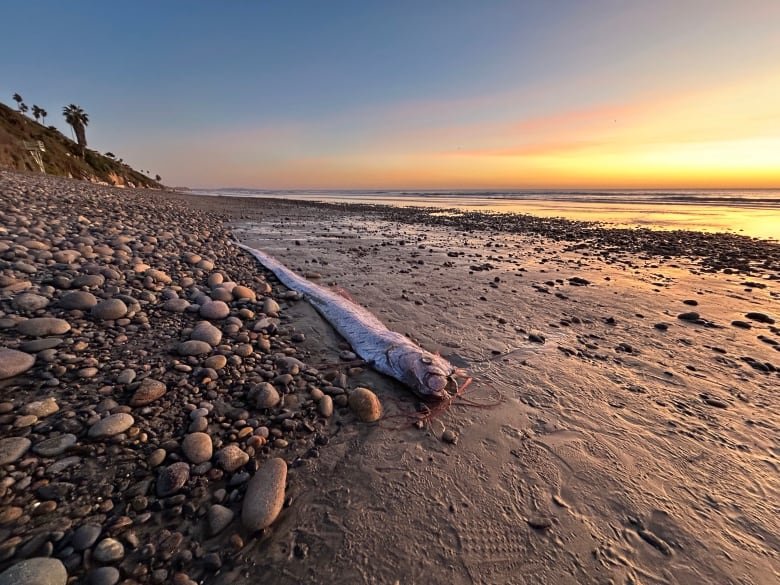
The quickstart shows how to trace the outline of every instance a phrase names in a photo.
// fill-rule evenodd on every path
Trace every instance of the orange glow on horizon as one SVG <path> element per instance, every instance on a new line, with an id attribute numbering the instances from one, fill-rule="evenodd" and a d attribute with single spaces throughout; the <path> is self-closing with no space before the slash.
<path id="1" fill-rule="evenodd" d="M 511 116 L 511 104 L 522 101 L 522 96 L 499 96 L 466 102 L 457 99 L 442 104 L 444 121 L 435 117 L 432 103 L 402 104 L 383 111 L 353 112 L 349 117 L 350 126 L 363 119 L 362 133 L 354 136 L 341 132 L 345 119 L 316 121 L 310 124 L 285 122 L 273 127 L 239 129 L 204 140 L 200 157 L 213 163 L 200 185 L 272 188 L 380 189 L 665 188 L 780 188 L 780 70 L 778 74 L 731 80 L 719 86 L 662 95 L 639 97 L 627 102 L 549 111 L 529 116 Z M 188 165 L 193 182 L 198 185 L 198 170 Z M 493 115 L 502 103 L 509 113 Z M 210 147 L 231 144 L 235 150 Z M 219 177 L 213 178 L 214 168 L 219 168 Z"/>

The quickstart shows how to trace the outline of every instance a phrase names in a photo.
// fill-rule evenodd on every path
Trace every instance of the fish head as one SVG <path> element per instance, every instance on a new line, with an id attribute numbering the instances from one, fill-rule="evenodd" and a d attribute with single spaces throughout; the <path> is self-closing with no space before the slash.
<path id="1" fill-rule="evenodd" d="M 420 397 L 430 400 L 442 400 L 457 394 L 458 386 L 455 376 L 458 371 L 446 360 L 439 356 L 424 351 L 411 353 L 406 355 L 406 370 L 412 379 L 410 385 Z"/>

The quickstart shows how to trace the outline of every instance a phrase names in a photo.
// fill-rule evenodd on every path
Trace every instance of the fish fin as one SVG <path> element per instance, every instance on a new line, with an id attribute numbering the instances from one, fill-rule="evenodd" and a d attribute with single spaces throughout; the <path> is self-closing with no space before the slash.
<path id="1" fill-rule="evenodd" d="M 332 287 L 331 286 L 331 290 L 340 296 L 351 302 L 355 302 L 353 298 L 351 296 L 344 288 L 336 286 Z"/>

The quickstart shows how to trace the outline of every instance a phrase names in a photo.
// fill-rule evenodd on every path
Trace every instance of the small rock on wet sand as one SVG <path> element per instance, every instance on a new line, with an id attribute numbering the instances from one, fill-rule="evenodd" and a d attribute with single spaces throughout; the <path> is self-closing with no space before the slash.
<path id="1" fill-rule="evenodd" d="M 248 530 L 252 532 L 264 529 L 271 525 L 277 517 L 281 510 L 284 502 L 287 471 L 287 464 L 282 458 L 275 458 L 267 461 L 262 465 L 249 482 L 244 499 L 241 518 L 243 526 Z"/>
<path id="2" fill-rule="evenodd" d="M 686 312 L 678 315 L 677 319 L 684 321 L 690 322 L 694 322 L 699 321 L 700 317 L 699 313 L 695 312 Z"/>
<path id="3" fill-rule="evenodd" d="M 744 315 L 749 319 L 756 321 L 760 323 L 770 324 L 774 324 L 775 320 L 767 314 L 758 312 L 749 312 Z"/>
<path id="4" fill-rule="evenodd" d="M 366 388 L 358 387 L 349 395 L 349 406 L 361 422 L 372 422 L 377 421 L 381 417 L 382 411 L 381 404 L 377 396 L 370 390 Z"/>
<path id="5" fill-rule="evenodd" d="M 281 399 L 278 392 L 274 386 L 266 382 L 260 385 L 260 387 L 255 390 L 256 394 L 256 408 L 261 409 L 271 408 L 277 405 Z"/>
<path id="6" fill-rule="evenodd" d="M 332 416 L 333 412 L 333 400 L 331 396 L 327 395 L 323 395 L 320 399 L 318 405 L 318 409 L 320 413 L 323 417 L 328 418 Z"/>
<path id="7" fill-rule="evenodd" d="M 234 517 L 234 512 L 228 508 L 218 504 L 210 506 L 208 513 L 208 522 L 211 535 L 216 535 L 226 528 L 232 521 Z"/>

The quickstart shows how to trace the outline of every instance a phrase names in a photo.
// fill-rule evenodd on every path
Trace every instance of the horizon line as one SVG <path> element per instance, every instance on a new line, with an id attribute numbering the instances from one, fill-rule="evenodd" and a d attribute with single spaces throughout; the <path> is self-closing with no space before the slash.
<path id="1" fill-rule="evenodd" d="M 229 186 L 217 187 L 200 187 L 181 186 L 177 188 L 186 188 L 192 190 L 249 190 L 272 191 L 398 191 L 435 192 L 453 191 L 468 192 L 529 191 L 537 192 L 541 191 L 560 192 L 589 191 L 668 191 L 683 190 L 716 191 L 746 190 L 755 191 L 780 191 L 780 186 L 766 187 L 751 187 L 747 186 L 731 187 L 692 187 L 688 186 L 668 187 L 574 187 L 570 188 L 556 187 L 509 187 L 501 188 L 479 187 L 470 188 L 454 187 L 428 188 L 412 187 L 264 187 Z"/>

